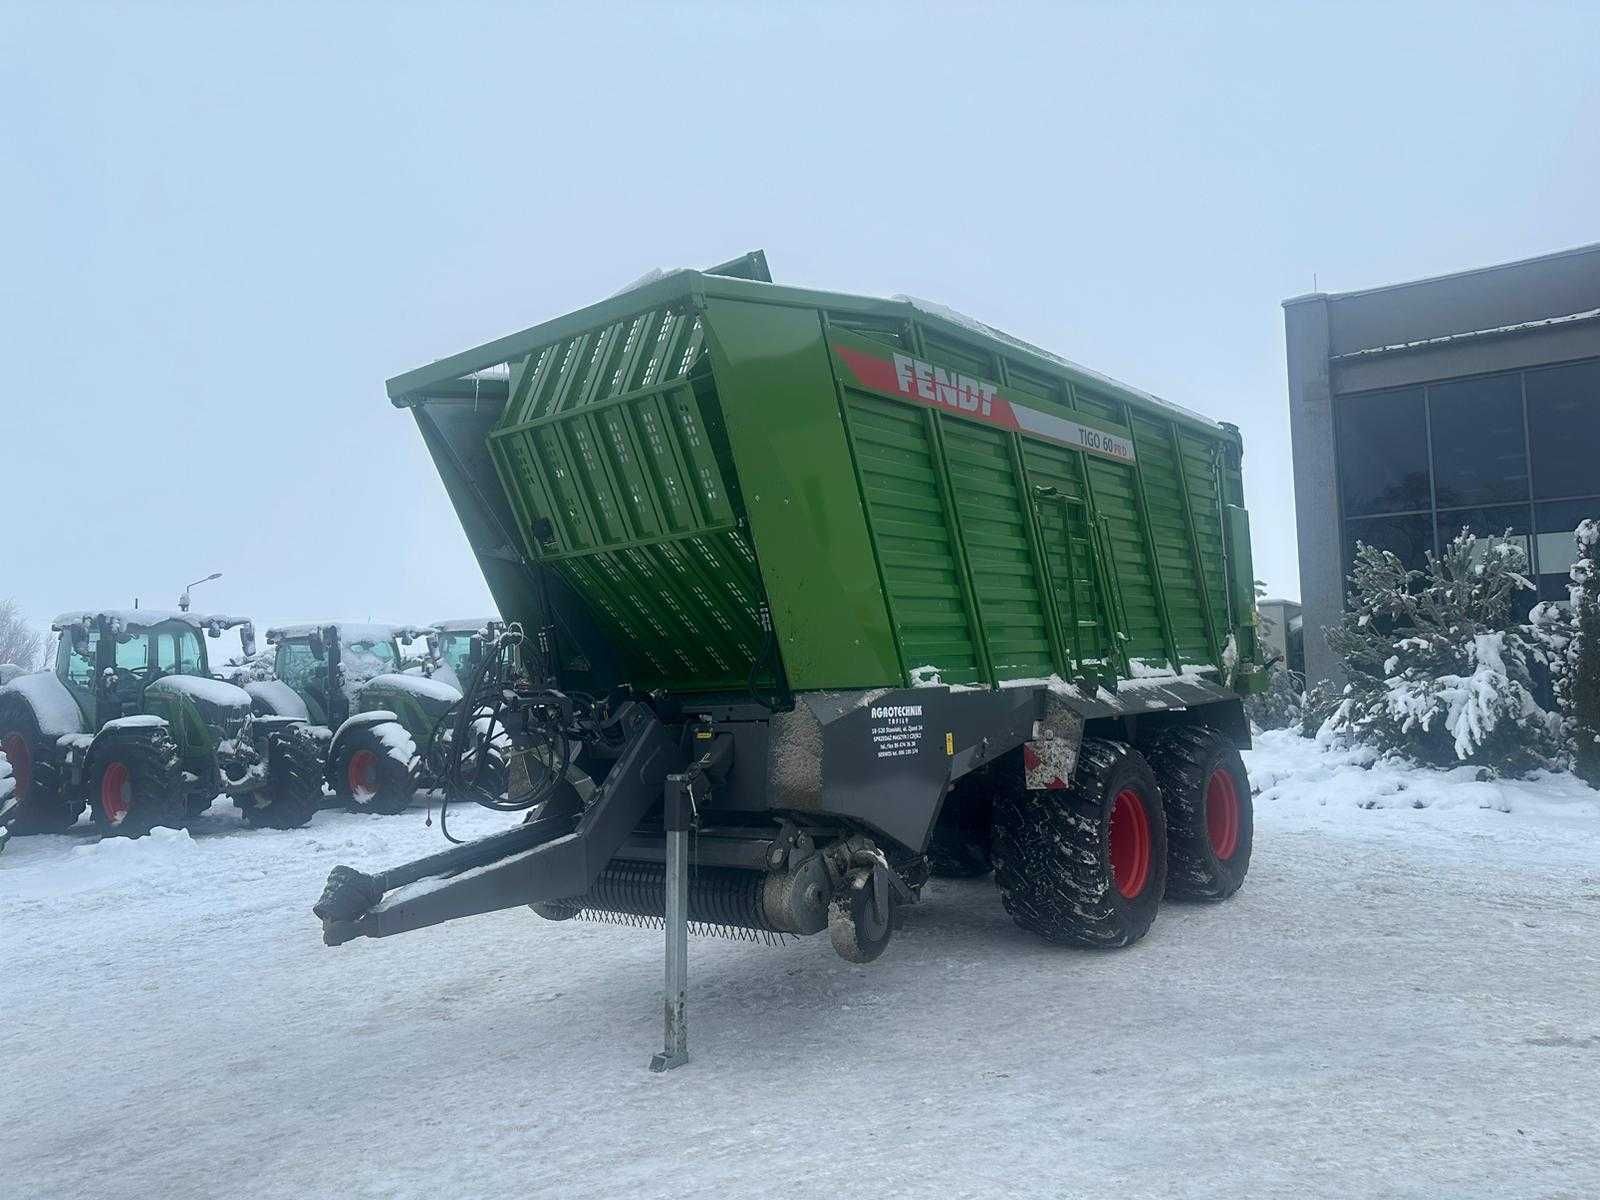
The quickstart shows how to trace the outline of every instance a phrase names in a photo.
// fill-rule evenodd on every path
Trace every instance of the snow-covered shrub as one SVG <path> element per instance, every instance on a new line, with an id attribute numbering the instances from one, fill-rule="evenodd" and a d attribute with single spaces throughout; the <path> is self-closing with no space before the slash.
<path id="1" fill-rule="evenodd" d="M 1304 677 L 1297 672 L 1281 667 L 1272 671 L 1268 688 L 1247 698 L 1245 706 L 1248 717 L 1256 727 L 1263 730 L 1280 729 L 1298 725 L 1302 721 L 1305 687 Z"/>
<path id="2" fill-rule="evenodd" d="M 1574 771 L 1592 786 L 1600 786 L 1600 523 L 1585 519 L 1575 531 L 1576 557 L 1570 570 L 1569 603 L 1540 603 L 1531 616 L 1533 631 L 1545 655 L 1561 717 L 1561 732 Z"/>
<path id="3" fill-rule="evenodd" d="M 1323 730 L 1441 767 L 1467 762 L 1509 774 L 1554 764 L 1561 756 L 1559 717 L 1537 701 L 1533 671 L 1546 657 L 1531 627 L 1514 622 L 1512 602 L 1517 593 L 1533 586 L 1526 577 L 1527 557 L 1521 546 L 1505 537 L 1478 538 L 1463 529 L 1442 554 L 1428 553 L 1424 570 L 1408 571 L 1394 554 L 1360 544 L 1350 578 L 1355 594 L 1338 627 L 1327 632 L 1329 645 L 1340 659 L 1350 682 Z"/>

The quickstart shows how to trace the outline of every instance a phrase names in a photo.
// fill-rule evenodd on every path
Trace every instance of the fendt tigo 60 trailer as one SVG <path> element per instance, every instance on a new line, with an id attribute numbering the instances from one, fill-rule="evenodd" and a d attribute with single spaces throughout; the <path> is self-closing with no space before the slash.
<path id="1" fill-rule="evenodd" d="M 522 904 L 553 920 L 588 911 L 666 925 L 668 1043 L 656 1067 L 683 1062 L 686 924 L 783 936 L 828 931 L 838 952 L 856 963 L 875 959 L 931 874 L 993 874 L 1016 923 L 1053 941 L 1109 948 L 1141 938 L 1165 895 L 1221 899 L 1240 887 L 1252 849 L 1251 793 L 1239 753 L 1250 737 L 1240 698 L 1261 685 L 1239 433 L 936 306 L 774 286 L 759 252 L 712 270 L 671 272 L 605 301 L 390 380 L 390 399 L 414 415 L 507 623 L 466 684 L 454 752 L 469 755 L 474 738 L 507 737 L 514 747 L 510 794 L 496 796 L 457 773 L 446 790 L 528 815 L 520 826 L 383 873 L 336 868 L 316 909 L 330 945 Z"/>

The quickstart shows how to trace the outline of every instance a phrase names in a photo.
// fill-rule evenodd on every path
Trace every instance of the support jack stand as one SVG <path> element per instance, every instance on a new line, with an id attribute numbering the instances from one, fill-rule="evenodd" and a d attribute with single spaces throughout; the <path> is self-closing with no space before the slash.
<path id="1" fill-rule="evenodd" d="M 704 776 L 692 768 L 689 773 L 668 776 L 664 800 L 666 843 L 664 921 L 666 938 L 664 1016 L 665 1020 L 665 1046 L 650 1061 L 651 1072 L 665 1072 L 688 1062 L 686 1015 L 687 990 L 688 900 L 688 833 L 693 802 L 692 790 L 697 783 L 703 784 Z"/>

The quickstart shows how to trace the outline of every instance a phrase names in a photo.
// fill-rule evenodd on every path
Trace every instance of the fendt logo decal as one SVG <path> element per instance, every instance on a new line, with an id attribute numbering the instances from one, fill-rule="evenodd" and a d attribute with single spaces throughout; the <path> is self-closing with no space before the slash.
<path id="1" fill-rule="evenodd" d="M 996 385 L 935 367 L 930 363 L 895 352 L 893 356 L 897 390 L 906 395 L 914 394 L 921 399 L 970 413 L 976 412 L 985 417 L 991 417 Z"/>
<path id="2" fill-rule="evenodd" d="M 996 384 L 952 371 L 896 351 L 887 359 L 834 341 L 833 350 L 853 374 L 859 386 L 929 407 L 945 410 L 1011 431 L 1019 432 L 1125 463 L 1136 461 L 1131 440 L 1013 402 L 1000 395 Z"/>

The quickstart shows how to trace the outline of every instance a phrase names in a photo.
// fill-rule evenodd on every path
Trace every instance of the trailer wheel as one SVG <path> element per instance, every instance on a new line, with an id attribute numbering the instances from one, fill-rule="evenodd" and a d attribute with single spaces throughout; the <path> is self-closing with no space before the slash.
<path id="1" fill-rule="evenodd" d="M 1159 734 L 1146 749 L 1164 798 L 1168 827 L 1168 892 L 1183 899 L 1223 899 L 1240 889 L 1247 872 L 1253 846 L 1253 814 L 1250 783 L 1239 751 L 1220 733 L 1207 727 L 1178 727 Z"/>
<path id="2" fill-rule="evenodd" d="M 156 827 L 181 828 L 187 816 L 182 773 L 176 744 L 165 728 L 136 733 L 112 732 L 103 736 L 93 748 L 88 766 L 90 809 L 101 836 L 141 837 Z"/>
<path id="3" fill-rule="evenodd" d="M 1023 790 L 995 799 L 995 871 L 1004 907 L 1018 925 L 1051 941 L 1098 948 L 1123 947 L 1143 937 L 1153 922 L 1165 890 L 1167 863 L 1166 828 L 1160 793 L 1151 767 L 1141 754 L 1121 742 L 1085 738 L 1070 788 L 1059 790 Z"/>
<path id="4" fill-rule="evenodd" d="M 241 797 L 236 802 L 246 823 L 253 827 L 292 829 L 306 825 L 321 807 L 323 770 L 320 743 L 303 727 L 291 727 L 269 737 L 267 782 L 258 790 Z"/>
<path id="5" fill-rule="evenodd" d="M 20 835 L 64 832 L 76 823 L 83 809 L 83 801 L 64 798 L 56 773 L 42 760 L 46 743 L 30 705 L 19 696 L 0 696 L 0 751 L 5 753 L 11 765 L 14 801 L 12 833 Z"/>
<path id="6" fill-rule="evenodd" d="M 352 728 L 342 739 L 332 773 L 335 791 L 354 811 L 386 815 L 401 814 L 410 807 L 415 795 L 416 783 L 412 768 L 394 758 L 379 732 L 385 725 Z"/>
<path id="7" fill-rule="evenodd" d="M 881 955 L 889 943 L 893 930 L 892 899 L 887 886 L 875 888 L 872 869 L 858 868 L 847 875 L 830 903 L 828 928 L 831 942 L 836 952 L 847 961 L 860 964 L 870 963 Z M 875 891 L 881 891 L 881 897 L 875 897 Z"/>

